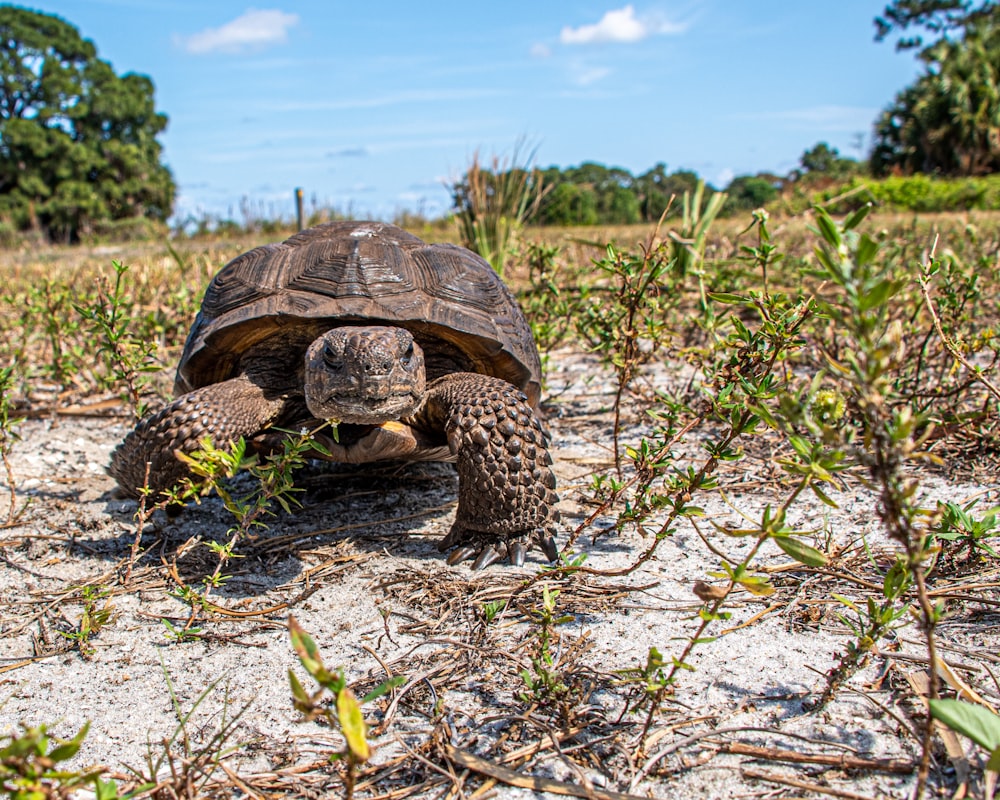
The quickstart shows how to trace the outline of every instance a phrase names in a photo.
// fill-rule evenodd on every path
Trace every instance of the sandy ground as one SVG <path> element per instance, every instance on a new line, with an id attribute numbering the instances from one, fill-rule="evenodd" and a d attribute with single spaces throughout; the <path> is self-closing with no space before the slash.
<path id="1" fill-rule="evenodd" d="M 164 741 L 173 738 L 174 767 L 220 747 L 213 737 L 240 712 L 223 746 L 234 748 L 212 778 L 239 787 L 234 794 L 341 794 L 340 780 L 324 760 L 343 740 L 319 723 L 302 723 L 292 705 L 287 676 L 290 667 L 309 685 L 289 643 L 286 621 L 290 611 L 315 639 L 328 666 L 340 666 L 361 695 L 392 673 L 407 676 L 405 688 L 366 707 L 376 746 L 366 796 L 417 786 L 429 797 L 450 785 L 444 743 L 530 776 L 657 798 L 708 798 L 809 793 L 760 778 L 764 774 L 866 797 L 906 797 L 915 783 L 911 774 L 774 760 L 779 751 L 915 764 L 920 709 L 904 677 L 922 671 L 925 650 L 915 626 L 902 627 L 885 647 L 891 658 L 873 657 L 822 710 L 808 706 L 850 640 L 833 594 L 865 595 L 851 580 L 800 569 L 774 573 L 775 596 L 736 595 L 710 641 L 698 646 L 651 728 L 643 758 L 636 750 L 645 712 L 621 714 L 635 693 L 614 671 L 645 664 L 650 647 L 677 656 L 697 626 L 694 581 L 712 581 L 719 562 L 689 525 L 661 543 L 655 558 L 625 576 L 587 575 L 532 583 L 544 565 L 537 551 L 522 569 L 496 565 L 480 573 L 446 565 L 436 546 L 452 521 L 457 484 L 451 466 L 432 464 L 352 470 L 313 465 L 303 472 L 303 509 L 274 516 L 252 542 L 244 542 L 234 578 L 214 596 L 230 613 L 205 613 L 194 636 L 178 642 L 164 622 L 183 627 L 190 608 L 177 598 L 178 580 L 195 583 L 215 566 L 209 550 L 190 541 L 221 539 L 232 522 L 215 497 L 172 519 L 158 513 L 146 531 L 130 585 L 123 584 L 124 566 L 136 535 L 135 502 L 116 500 L 103 467 L 128 425 L 124 418 L 62 415 L 24 421 L 12 461 L 20 498 L 31 501 L 18 526 L 0 532 L 0 734 L 47 722 L 55 734 L 70 737 L 88 721 L 92 726 L 74 765 L 102 764 L 117 774 L 168 775 Z M 564 516 L 562 541 L 594 508 L 587 498 L 591 473 L 608 465 L 610 387 L 591 357 L 561 352 L 552 359 L 550 424 Z M 995 703 L 999 693 L 988 675 L 1000 659 L 996 587 L 977 590 L 985 602 L 955 601 L 940 634 L 943 650 L 965 679 Z M 542 585 L 559 588 L 558 609 L 570 618 L 557 628 L 556 663 L 573 684 L 572 720 L 518 698 L 538 628 L 528 623 L 531 610 L 540 608 Z M 793 506 L 793 525 L 820 530 L 831 547 L 855 550 L 856 577 L 873 580 L 859 543 L 864 536 L 877 561 L 885 550 L 870 494 L 853 482 L 835 511 L 812 501 Z M 710 519 L 734 524 L 773 501 L 768 461 L 751 459 L 724 478 L 731 507 L 714 497 L 704 503 Z M 629 566 L 650 542 L 634 533 L 614 534 L 612 518 L 600 518 L 576 543 L 593 569 L 607 571 Z M 82 647 L 62 634 L 80 629 L 84 584 L 106 590 L 111 619 Z M 927 500 L 981 497 L 996 487 L 922 475 Z M 940 750 L 932 779 L 936 793 L 954 790 L 954 767 Z M 454 766 L 452 773 L 468 797 L 485 778 Z M 507 608 L 488 626 L 483 619 L 483 603 L 509 597 Z M 714 544 L 736 558 L 749 541 L 713 536 Z M 494 797 L 538 796 L 500 778 Z M 728 752 L 734 744 L 769 748 L 770 757 Z M 789 562 L 775 547 L 759 563 L 774 566 Z"/>

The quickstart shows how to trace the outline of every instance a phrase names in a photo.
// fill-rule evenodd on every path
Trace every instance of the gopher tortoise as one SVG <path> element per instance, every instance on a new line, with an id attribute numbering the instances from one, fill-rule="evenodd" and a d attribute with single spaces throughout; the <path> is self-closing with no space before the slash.
<path id="1" fill-rule="evenodd" d="M 337 424 L 338 441 L 326 436 L 321 440 L 332 461 L 358 463 L 390 459 L 456 461 L 460 497 L 454 524 L 441 546 L 451 565 L 472 558 L 476 570 L 503 558 L 520 566 L 529 547 L 537 545 L 551 561 L 558 557 L 553 535 L 558 515 L 547 435 L 539 421 L 540 361 L 528 324 L 509 290 L 485 261 L 464 248 L 443 244 L 429 245 L 395 226 L 374 222 L 333 222 L 302 231 L 282 243 L 260 246 L 232 260 L 211 281 L 179 362 L 172 403 L 140 422 L 113 453 L 109 471 L 127 495 L 139 496 L 145 486 L 157 497 L 189 474 L 178 454 L 198 450 L 207 435 L 217 447 L 242 437 L 261 453 L 276 450 L 286 432 L 310 429 L 329 419 Z"/>

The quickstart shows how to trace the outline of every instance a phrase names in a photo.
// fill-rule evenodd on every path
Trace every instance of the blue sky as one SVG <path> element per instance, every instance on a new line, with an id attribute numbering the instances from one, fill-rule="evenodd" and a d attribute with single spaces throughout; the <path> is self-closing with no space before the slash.
<path id="1" fill-rule="evenodd" d="M 887 0 L 623 0 L 464 2 L 287 0 L 41 0 L 30 7 L 61 16 L 79 28 L 117 72 L 143 72 L 155 81 L 157 109 L 169 115 L 163 154 L 179 186 L 176 215 L 215 214 L 244 221 L 242 208 L 266 215 L 291 214 L 293 187 L 303 186 L 306 198 L 354 215 L 391 219 L 401 208 L 438 216 L 450 203 L 443 181 L 461 175 L 472 154 L 509 156 L 519 138 L 535 149 L 536 165 L 568 167 L 590 160 L 640 173 L 662 161 L 669 169 L 692 169 L 719 187 L 739 174 L 791 171 L 803 151 L 821 140 L 856 158 L 869 148 L 874 117 L 921 70 L 912 55 L 873 41 L 873 20 Z"/>

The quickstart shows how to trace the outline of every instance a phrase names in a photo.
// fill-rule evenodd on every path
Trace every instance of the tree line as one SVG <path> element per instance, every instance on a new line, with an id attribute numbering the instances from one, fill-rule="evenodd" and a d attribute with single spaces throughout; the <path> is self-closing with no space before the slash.
<path id="1" fill-rule="evenodd" d="M 177 188 L 157 138 L 167 126 L 167 115 L 155 109 L 154 84 L 150 77 L 133 73 L 118 75 L 71 23 L 58 17 L 10 5 L 0 5 L 0 229 L 31 232 L 54 241 L 73 241 L 102 227 L 166 221 L 172 211 Z M 898 35 L 897 48 L 916 51 L 925 68 L 914 84 L 900 91 L 874 123 L 873 148 L 866 163 L 845 159 L 822 142 L 802 155 L 801 169 L 786 177 L 767 174 L 739 176 L 726 186 L 728 211 L 757 207 L 773 199 L 789 181 L 816 174 L 836 174 L 976 176 L 1000 172 L 1000 11 L 995 0 L 894 0 L 875 21 L 877 41 Z M 544 224 L 612 224 L 656 221 L 671 198 L 694 188 L 699 176 L 688 170 L 669 172 L 663 162 L 636 176 L 624 169 L 588 162 L 575 167 L 542 169 L 532 177 L 546 187 L 534 209 L 535 221 Z M 457 208 L 464 201 L 460 185 L 454 197 Z"/>
<path id="2" fill-rule="evenodd" d="M 637 176 L 620 167 L 609 167 L 595 162 L 586 162 L 576 167 L 560 168 L 555 166 L 533 171 L 531 178 L 539 183 L 539 198 L 527 221 L 541 225 L 618 225 L 657 222 L 672 201 L 675 205 L 685 192 L 694 193 L 700 179 L 697 172 L 681 169 L 670 172 L 662 162 Z M 724 186 L 713 187 L 728 193 L 721 214 L 728 215 L 756 209 L 776 199 L 789 184 L 802 180 L 813 182 L 816 178 L 844 179 L 864 171 L 865 166 L 856 160 L 843 157 L 825 142 L 821 142 L 801 155 L 799 167 L 783 177 L 772 173 L 737 176 Z M 457 208 L 464 202 L 463 186 L 452 197 Z"/>

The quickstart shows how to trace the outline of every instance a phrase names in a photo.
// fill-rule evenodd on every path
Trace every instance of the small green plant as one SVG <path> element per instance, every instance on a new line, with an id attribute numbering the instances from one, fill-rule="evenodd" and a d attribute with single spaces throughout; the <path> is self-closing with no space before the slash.
<path id="1" fill-rule="evenodd" d="M 115 782 L 103 780 L 104 768 L 82 771 L 60 769 L 59 764 L 72 758 L 77 754 L 89 730 L 89 722 L 70 740 L 52 739 L 45 724 L 34 727 L 23 726 L 23 733 L 0 737 L 0 792 L 12 800 L 62 800 L 77 796 L 80 789 L 89 788 L 98 800 L 112 800 L 119 796 Z"/>
<path id="2" fill-rule="evenodd" d="M 612 435 L 615 465 L 618 478 L 622 478 L 622 456 L 619 441 L 621 426 L 622 401 L 625 391 L 641 369 L 665 343 L 668 331 L 664 322 L 664 307 L 674 297 L 673 287 L 668 279 L 673 262 L 662 244 L 655 244 L 652 236 L 640 255 L 623 251 L 609 244 L 604 258 L 595 262 L 596 267 L 609 277 L 611 284 L 610 295 L 592 293 L 578 322 L 580 332 L 594 350 L 616 371 L 616 386 Z"/>
<path id="3" fill-rule="evenodd" d="M 662 654 L 656 647 L 650 647 L 648 651 L 646 661 L 637 667 L 616 670 L 614 673 L 621 676 L 619 683 L 636 687 L 638 698 L 634 703 L 630 703 L 622 714 L 623 718 L 629 710 L 638 711 L 648 703 L 654 704 L 653 713 L 655 712 L 669 688 L 671 681 L 668 675 L 664 670 L 666 663 Z"/>
<path id="4" fill-rule="evenodd" d="M 555 628 L 572 620 L 572 615 L 560 615 L 556 613 L 556 602 L 560 591 L 542 585 L 542 607 L 532 609 L 530 613 L 534 625 L 535 639 L 530 657 L 531 668 L 522 669 L 520 674 L 527 690 L 518 694 L 519 698 L 526 703 L 559 706 L 565 699 L 572 689 L 565 680 L 553 650 L 554 639 L 558 637 Z"/>
<path id="5" fill-rule="evenodd" d="M 405 676 L 396 676 L 382 683 L 359 701 L 347 685 L 342 670 L 331 672 L 324 665 L 314 640 L 302 628 L 293 617 L 289 615 L 288 626 L 293 648 L 303 667 L 319 686 L 319 691 L 309 694 L 290 668 L 288 674 L 294 705 L 307 721 L 322 719 L 332 728 L 339 728 L 345 740 L 344 750 L 330 755 L 330 762 L 341 760 L 345 765 L 345 793 L 348 800 L 353 796 L 357 768 L 371 757 L 371 748 L 368 738 L 368 729 L 360 707 L 405 682 Z M 333 695 L 332 705 L 324 699 L 327 692 Z"/>
<path id="6" fill-rule="evenodd" d="M 487 625 L 492 624 L 499 615 L 506 607 L 506 600 L 496 600 L 482 603 L 480 607 L 483 619 Z"/>
<path id="7" fill-rule="evenodd" d="M 115 279 L 114 286 L 109 290 L 106 279 L 102 278 L 98 285 L 97 294 L 92 305 L 75 304 L 76 311 L 89 323 L 98 343 L 98 350 L 104 358 L 108 375 L 106 379 L 111 386 L 121 386 L 123 399 L 127 401 L 136 419 L 141 419 L 147 411 L 147 405 L 142 398 L 145 385 L 142 374 L 157 371 L 161 368 L 155 363 L 156 341 L 134 337 L 130 330 L 134 304 L 126 298 L 124 276 L 130 267 L 114 260 Z"/>
<path id="8" fill-rule="evenodd" d="M 947 542 L 956 551 L 956 558 L 963 558 L 971 563 L 978 557 L 984 554 L 994 558 L 1000 558 L 1000 554 L 988 540 L 1000 537 L 1000 523 L 997 518 L 1000 507 L 994 507 L 987 510 L 978 519 L 971 513 L 979 501 L 974 500 L 964 506 L 951 502 L 938 503 L 938 523 L 932 528 L 935 538 L 940 542 Z"/>
<path id="9" fill-rule="evenodd" d="M 110 600 L 111 593 L 109 589 L 103 587 L 86 585 L 80 591 L 83 608 L 80 619 L 74 629 L 69 631 L 57 631 L 65 638 L 75 643 L 79 651 L 84 658 L 88 659 L 95 653 L 91 640 L 113 619 L 114 613 Z"/>
<path id="10" fill-rule="evenodd" d="M 80 336 L 80 320 L 74 309 L 77 296 L 69 285 L 47 278 L 38 285 L 28 286 L 21 300 L 23 335 L 28 338 L 29 332 L 40 326 L 49 350 L 48 357 L 37 362 L 37 367 L 43 376 L 53 380 L 63 387 L 67 387 L 88 371 L 85 367 L 90 360 Z"/>
<path id="11" fill-rule="evenodd" d="M 863 604 L 839 594 L 832 595 L 853 614 L 849 616 L 839 612 L 835 615 L 853 634 L 856 640 L 847 642 L 846 652 L 839 657 L 838 664 L 827 675 L 827 681 L 823 692 L 814 705 L 820 708 L 831 700 L 839 687 L 865 660 L 879 641 L 895 629 L 907 624 L 910 608 L 906 595 L 912 588 L 912 577 L 904 558 L 897 558 L 883 578 L 881 600 L 870 595 Z"/>
<path id="12" fill-rule="evenodd" d="M 160 505 L 180 505 L 214 491 L 237 522 L 229 530 L 225 542 L 210 541 L 205 545 L 216 554 L 218 560 L 214 571 L 203 579 L 203 590 L 199 592 L 184 584 L 171 591 L 173 595 L 193 609 L 187 627 L 193 626 L 199 608 L 209 609 L 211 591 L 224 585 L 227 579 L 224 570 L 231 560 L 239 557 L 236 547 L 256 529 L 267 527 L 263 520 L 266 515 L 273 514 L 272 506 L 276 503 L 288 514 L 297 503 L 295 495 L 302 490 L 294 486 L 293 471 L 303 466 L 310 453 L 329 454 L 313 436 L 331 423 L 325 422 L 315 429 L 296 432 L 277 431 L 288 435 L 282 440 L 282 450 L 261 461 L 255 454 L 248 454 L 246 441 L 242 437 L 227 447 L 216 447 L 208 436 L 202 443 L 202 447 L 191 454 L 179 454 L 187 464 L 192 475 L 167 493 Z M 246 496 L 235 496 L 224 481 L 244 468 L 257 479 L 257 487 Z M 140 517 L 145 514 L 140 503 Z"/>
<path id="13" fill-rule="evenodd" d="M 2 527 L 9 527 L 14 525 L 27 506 L 26 503 L 18 509 L 17 485 L 10 459 L 14 446 L 20 439 L 17 429 L 22 419 L 12 416 L 13 406 L 12 398 L 14 378 L 14 365 L 0 369 L 0 459 L 4 468 L 5 482 L 9 498 L 9 504 L 6 521 Z"/>

